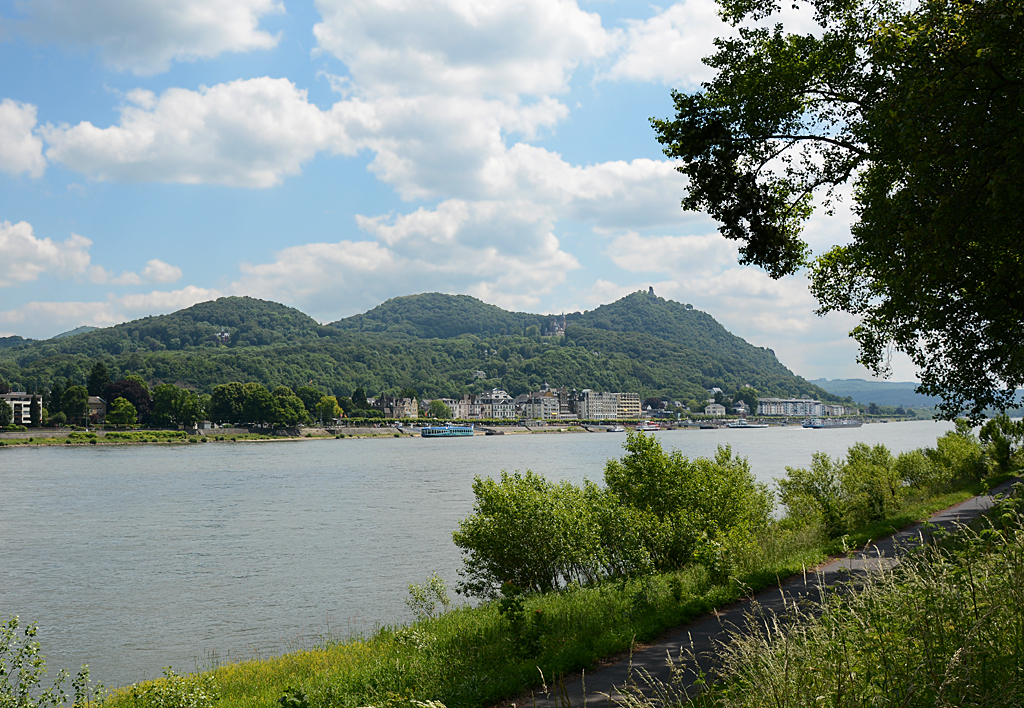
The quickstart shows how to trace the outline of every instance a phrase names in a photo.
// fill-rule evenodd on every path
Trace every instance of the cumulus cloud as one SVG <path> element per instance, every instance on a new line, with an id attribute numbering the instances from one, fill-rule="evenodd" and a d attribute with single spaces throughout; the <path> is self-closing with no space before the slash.
<path id="1" fill-rule="evenodd" d="M 611 67 L 601 75 L 603 79 L 655 82 L 691 89 L 714 76 L 714 71 L 702 63 L 701 59 L 715 53 L 714 38 L 731 34 L 731 28 L 718 17 L 716 3 L 712 0 L 686 0 L 672 5 L 646 20 L 628 20 L 622 41 L 622 48 Z"/>
<path id="2" fill-rule="evenodd" d="M 28 16 L 20 27 L 36 40 L 87 50 L 96 49 L 102 61 L 112 67 L 141 74 L 152 74 L 167 70 L 172 62 L 211 58 L 223 53 L 268 49 L 276 46 L 280 38 L 258 28 L 261 19 L 268 14 L 284 12 L 284 5 L 277 0 L 23 0 L 18 7 Z"/>
<path id="3" fill-rule="evenodd" d="M 37 178 L 43 175 L 46 165 L 42 150 L 44 141 L 32 131 L 35 127 L 37 108 L 33 105 L 14 101 L 10 99 L 4 99 L 0 104 L 0 170 L 12 174 L 28 173 L 32 177 Z"/>
<path id="4" fill-rule="evenodd" d="M 427 93 L 470 95 L 546 95 L 566 90 L 571 73 L 576 66 L 602 56 L 614 47 L 614 37 L 602 27 L 599 15 L 582 11 L 574 0 L 472 0 L 392 0 L 386 3 L 369 0 L 317 0 L 316 5 L 324 20 L 313 28 L 321 49 L 346 62 L 356 84 L 378 91 L 409 95 Z"/>
<path id="5" fill-rule="evenodd" d="M 165 284 L 176 282 L 182 277 L 182 272 L 180 268 L 157 259 L 153 259 L 148 261 L 142 273 L 142 277 L 151 282 Z"/>
<path id="6" fill-rule="evenodd" d="M 138 90 L 129 94 L 118 125 L 100 129 L 86 121 L 74 126 L 44 126 L 41 130 L 49 146 L 47 157 L 99 180 L 156 181 L 179 183 L 215 183 L 233 186 L 266 187 L 280 183 L 285 176 L 300 173 L 301 165 L 322 150 L 338 152 L 349 150 L 339 122 L 307 100 L 307 94 L 287 79 L 258 78 L 231 82 L 197 90 L 169 89 L 158 97 L 148 91 Z"/>
<path id="7" fill-rule="evenodd" d="M 127 271 L 123 271 L 120 275 L 116 275 L 112 272 L 99 265 L 94 265 L 89 268 L 88 274 L 90 282 L 94 284 L 137 285 L 142 284 L 142 280 L 137 273 Z"/>
<path id="8" fill-rule="evenodd" d="M 447 200 L 434 209 L 420 209 L 410 214 L 359 218 L 360 227 L 375 240 L 304 244 L 279 251 L 271 263 L 242 265 L 243 277 L 231 286 L 233 291 L 286 301 L 324 318 L 336 317 L 340 309 L 349 312 L 373 306 L 394 294 L 439 290 L 456 293 L 469 293 L 505 307 L 526 307 L 564 282 L 567 272 L 580 266 L 574 257 L 563 250 L 551 229 L 550 217 L 528 203 L 470 202 Z"/>
<path id="9" fill-rule="evenodd" d="M 38 279 L 42 273 L 48 273 L 56 277 L 65 278 L 81 274 L 89 268 L 90 260 L 89 247 L 93 244 L 90 240 L 77 234 L 72 234 L 62 242 L 56 242 L 49 238 L 36 239 L 32 225 L 24 221 L 13 224 L 4 220 L 0 226 L 0 288 Z"/>
<path id="10" fill-rule="evenodd" d="M 53 302 L 39 301 L 26 303 L 16 308 L 0 312 L 0 326 L 12 327 L 24 336 L 35 338 L 47 338 L 59 333 L 85 324 L 102 327 L 114 325 L 144 316 L 169 313 L 205 301 L 221 297 L 224 293 L 218 290 L 189 286 L 175 291 L 159 291 L 121 296 L 109 295 L 105 301 L 90 301 Z"/>

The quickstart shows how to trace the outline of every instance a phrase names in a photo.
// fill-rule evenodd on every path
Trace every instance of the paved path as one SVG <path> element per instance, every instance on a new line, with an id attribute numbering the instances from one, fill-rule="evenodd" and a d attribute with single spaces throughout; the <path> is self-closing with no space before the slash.
<path id="1" fill-rule="evenodd" d="M 816 570 L 814 574 L 794 577 L 774 588 L 682 627 L 666 638 L 612 665 L 584 676 L 586 687 L 585 697 L 581 677 L 557 687 L 550 686 L 547 694 L 539 692 L 518 704 L 526 708 L 565 708 L 569 707 L 609 708 L 609 698 L 618 695 L 617 687 L 625 686 L 630 679 L 645 672 L 653 678 L 665 683 L 670 679 L 667 656 L 678 658 L 681 650 L 698 657 L 700 668 L 706 671 L 710 668 L 716 646 L 725 639 L 730 628 L 742 626 L 754 602 L 768 612 L 783 613 L 786 605 L 805 597 L 817 598 L 821 585 L 830 586 L 849 577 L 849 573 L 880 562 L 892 564 L 899 555 L 919 543 L 924 531 L 920 523 L 891 536 L 873 543 L 870 547 L 849 557 L 834 560 Z M 994 488 L 990 494 L 973 498 L 933 515 L 927 523 L 949 530 L 958 524 L 966 524 L 991 508 L 994 495 L 1007 491 L 1012 484 L 1020 480 L 1014 479 Z"/>

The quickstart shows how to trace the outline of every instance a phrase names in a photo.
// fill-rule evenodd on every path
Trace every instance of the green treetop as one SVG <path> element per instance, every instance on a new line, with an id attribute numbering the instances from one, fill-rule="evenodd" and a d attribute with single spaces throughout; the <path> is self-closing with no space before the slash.
<path id="1" fill-rule="evenodd" d="M 826 208 L 835 189 L 852 181 L 855 222 L 850 244 L 838 246 L 811 262 L 812 289 L 824 312 L 845 310 L 861 321 L 852 334 L 861 347 L 859 360 L 877 374 L 887 374 L 891 350 L 907 352 L 919 369 L 924 393 L 943 397 L 942 413 L 949 418 L 964 410 L 977 419 L 986 406 L 1005 407 L 1024 380 L 1024 300 L 1019 280 L 1024 262 L 1024 211 L 1020 208 L 1024 179 L 1024 41 L 1024 3 L 1020 0 L 926 0 L 908 7 L 893 0 L 812 0 L 819 33 L 789 33 L 780 25 L 752 24 L 778 13 L 779 5 L 771 0 L 719 0 L 722 16 L 740 26 L 736 38 L 716 40 L 717 53 L 704 61 L 719 73 L 696 94 L 673 93 L 676 118 L 652 121 L 667 155 L 680 161 L 678 169 L 690 178 L 683 208 L 706 211 L 719 221 L 722 235 L 741 241 L 741 262 L 762 266 L 776 279 L 808 263 L 809 252 L 800 231 L 812 208 L 812 195 L 823 195 Z"/>

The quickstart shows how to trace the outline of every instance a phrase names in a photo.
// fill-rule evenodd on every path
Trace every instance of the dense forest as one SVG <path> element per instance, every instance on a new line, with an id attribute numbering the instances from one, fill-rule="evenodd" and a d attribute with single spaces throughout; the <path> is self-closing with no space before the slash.
<path id="1" fill-rule="evenodd" d="M 432 293 L 392 299 L 366 313 L 323 326 L 294 308 L 246 297 L 229 297 L 199 304 L 171 314 L 147 318 L 71 336 L 42 341 L 9 338 L 0 349 L 0 380 L 18 390 L 42 391 L 58 380 L 65 386 L 84 383 L 96 362 L 102 362 L 115 380 L 134 373 L 153 386 L 169 382 L 204 394 L 229 381 L 257 382 L 269 387 L 311 385 L 342 398 L 361 388 L 371 395 L 415 389 L 422 398 L 453 397 L 499 387 L 514 395 L 539 388 L 541 384 L 612 391 L 627 391 L 686 402 L 703 402 L 712 386 L 730 393 L 747 384 L 763 395 L 808 396 L 829 400 L 841 400 L 797 376 L 781 365 L 770 350 L 756 347 L 731 334 L 710 316 L 689 306 L 639 292 L 589 312 L 565 314 L 565 335 L 545 336 L 556 316 L 509 312 L 471 297 Z"/>

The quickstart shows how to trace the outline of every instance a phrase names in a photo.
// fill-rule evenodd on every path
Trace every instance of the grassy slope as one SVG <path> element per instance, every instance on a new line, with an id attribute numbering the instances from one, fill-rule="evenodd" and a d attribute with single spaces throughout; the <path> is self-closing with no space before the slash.
<path id="1" fill-rule="evenodd" d="M 820 541 L 804 532 L 777 528 L 743 564 L 746 569 L 738 583 L 714 586 L 701 566 L 640 581 L 610 583 L 527 598 L 525 628 L 517 632 L 493 602 L 474 608 L 465 607 L 404 627 L 386 627 L 369 637 L 329 643 L 315 649 L 271 659 L 222 666 L 212 672 L 222 691 L 221 707 L 251 708 L 272 706 L 287 688 L 302 688 L 313 705 L 364 706 L 409 705 L 410 700 L 439 700 L 451 708 L 486 706 L 540 684 L 539 669 L 548 678 L 591 667 L 601 658 L 627 650 L 634 641 L 645 641 L 713 609 L 737 600 L 743 593 L 763 589 L 819 563 L 842 549 L 841 543 Z M 911 499 L 898 515 L 850 535 L 847 544 L 863 544 L 984 490 L 980 485 L 934 496 Z M 111 708 L 116 708 L 127 700 L 124 694 L 114 697 Z"/>

